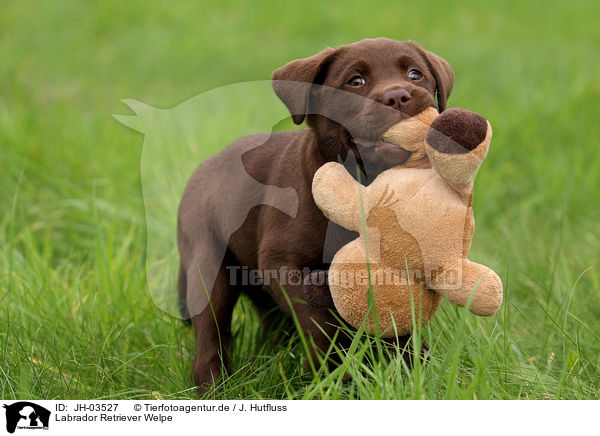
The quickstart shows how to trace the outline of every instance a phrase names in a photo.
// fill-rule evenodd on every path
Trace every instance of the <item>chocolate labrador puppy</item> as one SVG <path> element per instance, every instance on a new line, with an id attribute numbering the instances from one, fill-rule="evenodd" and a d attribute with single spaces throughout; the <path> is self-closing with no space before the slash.
<path id="1" fill-rule="evenodd" d="M 205 391 L 228 366 L 227 348 L 231 338 L 231 320 L 233 308 L 241 292 L 246 292 L 260 310 L 268 311 L 275 305 L 288 315 L 294 311 L 305 334 L 310 336 L 316 349 L 327 350 L 339 324 L 327 306 L 329 293 L 326 282 L 313 286 L 303 286 L 307 276 L 323 275 L 336 251 L 357 235 L 330 223 L 313 201 L 311 186 L 315 171 L 328 161 L 340 161 L 366 185 L 382 171 L 398 165 L 426 166 L 428 162 L 412 162 L 409 152 L 381 141 L 381 136 L 390 126 L 431 106 L 443 112 L 454 81 L 453 68 L 444 60 L 413 42 L 376 38 L 325 50 L 309 58 L 292 61 L 273 72 L 273 89 L 289 110 L 296 125 L 306 120 L 307 129 L 243 137 L 200 165 L 189 181 L 179 209 L 178 240 L 181 263 L 179 282 L 180 306 L 184 317 L 190 319 L 195 330 L 196 354 L 192 370 L 194 380 L 200 392 Z M 340 346 L 344 347 L 345 335 L 337 335 Z M 240 204 L 250 205 L 246 211 Z"/>

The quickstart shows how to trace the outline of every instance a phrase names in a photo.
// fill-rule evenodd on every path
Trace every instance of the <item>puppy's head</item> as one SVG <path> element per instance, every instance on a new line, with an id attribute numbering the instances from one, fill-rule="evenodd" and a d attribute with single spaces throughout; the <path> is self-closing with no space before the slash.
<path id="1" fill-rule="evenodd" d="M 413 151 L 398 144 L 392 145 L 382 140 L 383 134 L 393 125 L 421 114 L 429 108 L 435 108 L 441 113 L 445 108 L 454 80 L 453 70 L 445 60 L 410 41 L 401 42 L 383 38 L 365 40 L 336 48 L 329 48 L 309 58 L 292 61 L 274 72 L 272 78 L 275 91 L 289 109 L 295 123 L 300 124 L 306 117 L 309 127 L 314 129 L 321 142 L 338 146 L 358 147 L 363 160 L 377 160 L 385 167 L 397 166 L 409 159 Z"/>

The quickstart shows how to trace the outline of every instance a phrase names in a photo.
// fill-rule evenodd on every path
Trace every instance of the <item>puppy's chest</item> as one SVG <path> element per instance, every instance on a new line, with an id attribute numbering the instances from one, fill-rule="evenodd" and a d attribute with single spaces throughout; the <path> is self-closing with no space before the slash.
<path id="1" fill-rule="evenodd" d="M 323 244 L 322 262 L 326 264 L 331 263 L 334 256 L 342 247 L 358 237 L 358 233 L 347 229 L 331 221 L 328 221 L 325 237 Z"/>

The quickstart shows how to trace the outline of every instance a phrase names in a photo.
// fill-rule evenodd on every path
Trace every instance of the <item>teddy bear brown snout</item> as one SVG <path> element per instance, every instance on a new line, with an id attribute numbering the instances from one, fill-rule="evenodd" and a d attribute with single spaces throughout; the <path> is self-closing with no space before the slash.
<path id="1" fill-rule="evenodd" d="M 452 108 L 446 110 L 436 118 L 428 130 L 426 136 L 426 140 L 429 145 L 441 153 L 452 154 L 466 154 L 478 147 L 483 142 L 486 137 L 488 125 L 487 120 L 480 115 L 474 112 L 458 108 Z"/>

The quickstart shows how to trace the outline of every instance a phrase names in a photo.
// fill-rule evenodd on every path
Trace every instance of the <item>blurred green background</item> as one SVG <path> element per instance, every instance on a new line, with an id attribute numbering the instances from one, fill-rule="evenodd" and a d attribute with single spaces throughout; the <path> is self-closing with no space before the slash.
<path id="1" fill-rule="evenodd" d="M 143 136 L 118 123 L 110 114 L 129 112 L 119 100 L 130 97 L 160 108 L 169 108 L 212 88 L 242 81 L 269 79 L 272 71 L 292 59 L 309 56 L 324 48 L 375 36 L 414 40 L 451 62 L 457 77 L 449 105 L 471 109 L 485 115 L 495 128 L 491 152 L 477 179 L 475 206 L 477 226 L 471 258 L 493 267 L 503 277 L 506 295 L 503 311 L 491 320 L 472 317 L 446 303 L 427 331 L 432 362 L 421 375 L 403 372 L 392 362 L 343 382 L 335 375 L 316 375 L 302 369 L 297 334 L 282 327 L 284 339 L 274 350 L 261 339 L 256 315 L 245 300 L 235 312 L 233 355 L 236 371 L 212 397 L 267 398 L 600 398 L 600 283 L 598 249 L 600 245 L 600 109 L 600 4 L 596 2 L 390 2 L 283 2 L 4 1 L 0 18 L 0 398 L 157 398 L 194 396 L 189 372 L 193 351 L 193 332 L 155 307 L 144 285 L 146 231 L 140 172 Z M 248 109 L 239 101 L 236 117 Z"/>

